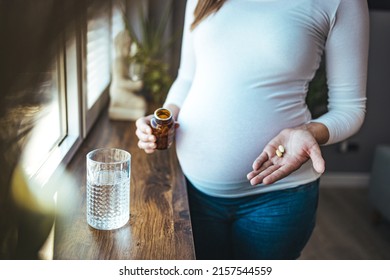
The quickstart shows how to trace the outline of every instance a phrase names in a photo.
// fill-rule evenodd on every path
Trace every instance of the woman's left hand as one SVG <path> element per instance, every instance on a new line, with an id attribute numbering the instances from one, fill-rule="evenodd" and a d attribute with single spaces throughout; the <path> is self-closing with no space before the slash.
<path id="1" fill-rule="evenodd" d="M 282 131 L 266 145 L 263 151 L 254 162 L 252 168 L 254 169 L 246 176 L 252 185 L 256 185 L 261 183 L 266 184 L 271 184 L 287 176 L 302 166 L 306 162 L 311 159 L 315 170 L 319 173 L 323 173 L 325 169 L 325 163 L 322 157 L 319 145 L 310 131 L 304 128 L 300 127 L 299 128 L 285 129 Z M 285 151 L 281 157 L 276 154 L 279 145 L 283 146 Z"/>

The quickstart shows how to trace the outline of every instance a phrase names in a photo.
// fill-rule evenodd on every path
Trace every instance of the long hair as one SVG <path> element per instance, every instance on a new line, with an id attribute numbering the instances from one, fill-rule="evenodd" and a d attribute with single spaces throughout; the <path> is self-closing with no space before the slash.
<path id="1" fill-rule="evenodd" d="M 191 25 L 191 30 L 193 30 L 199 23 L 210 15 L 218 11 L 223 5 L 226 1 L 227 0 L 199 0 L 195 9 L 194 14 L 195 17 L 193 22 Z"/>

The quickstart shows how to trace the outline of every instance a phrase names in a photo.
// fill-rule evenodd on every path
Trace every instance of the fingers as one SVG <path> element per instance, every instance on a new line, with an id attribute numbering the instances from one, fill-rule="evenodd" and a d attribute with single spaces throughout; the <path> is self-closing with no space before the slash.
<path id="1" fill-rule="evenodd" d="M 253 163 L 252 167 L 253 169 L 254 170 L 247 174 L 247 179 L 250 181 L 251 185 L 254 185 L 262 183 L 263 179 L 271 172 L 272 172 L 277 168 L 274 164 L 266 151 L 263 151 L 259 156 Z"/>
<path id="2" fill-rule="evenodd" d="M 256 176 L 257 176 L 262 172 L 274 164 L 271 161 L 267 160 L 260 166 L 256 169 L 247 174 L 247 179 L 250 180 Z"/>
<path id="3" fill-rule="evenodd" d="M 135 124 L 138 131 L 139 130 L 143 133 L 152 135 L 152 130 L 150 126 L 150 121 L 153 116 L 151 115 L 144 117 L 138 119 Z"/>
<path id="4" fill-rule="evenodd" d="M 148 115 L 150 116 L 143 117 L 138 119 L 135 124 L 136 124 L 136 129 L 135 133 L 139 140 L 138 143 L 138 147 L 143 150 L 147 153 L 149 154 L 154 152 L 155 151 L 157 147 L 156 142 L 156 138 L 152 133 L 152 129 L 150 125 L 150 122 L 153 117 L 153 115 Z M 175 128 L 179 128 L 179 123 L 175 121 Z"/>
<path id="5" fill-rule="evenodd" d="M 147 154 L 153 153 L 156 149 L 156 137 L 152 134 L 152 130 L 149 124 L 150 124 L 150 120 L 152 116 L 148 116 L 138 119 L 136 122 L 136 131 L 135 133 L 139 140 L 138 142 L 138 146 L 139 148 L 144 150 Z"/>
<path id="6" fill-rule="evenodd" d="M 155 142 L 156 139 L 154 135 L 150 133 L 146 133 L 141 130 L 142 129 L 137 129 L 135 133 L 136 133 L 136 135 L 139 139 L 140 141 L 145 142 Z"/>
<path id="7" fill-rule="evenodd" d="M 251 185 L 257 185 L 263 183 L 261 184 L 267 185 L 271 184 L 285 177 L 290 174 L 298 168 L 294 166 L 295 165 L 279 163 L 281 164 L 271 163 L 270 161 L 265 164 L 269 166 L 261 168 L 261 171 L 252 171 L 252 172 L 248 174 L 248 178 L 250 181 Z M 249 175 L 255 175 L 251 178 L 249 178 Z"/>
<path id="8" fill-rule="evenodd" d="M 254 162 L 252 166 L 253 170 L 255 171 L 260 169 L 261 167 L 269 158 L 267 153 L 263 151 L 259 156 Z"/>
<path id="9" fill-rule="evenodd" d="M 313 168 L 314 168 L 316 172 L 320 173 L 324 173 L 325 169 L 325 161 L 322 156 L 320 148 L 318 145 L 316 145 L 312 147 L 309 152 L 309 155 L 311 159 L 313 164 Z"/>
<path id="10" fill-rule="evenodd" d="M 254 171 L 249 174 L 255 175 L 253 174 L 257 173 L 254 177 L 250 178 L 248 178 L 252 186 L 263 183 L 266 184 L 266 183 L 268 176 L 269 176 L 279 169 L 281 167 L 278 165 L 272 165 L 272 164 L 266 168 L 262 169 L 262 171 Z"/>
<path id="11" fill-rule="evenodd" d="M 257 168 L 248 174 L 247 177 L 251 184 L 252 185 L 256 185 L 261 184 L 268 185 L 273 183 L 287 176 L 299 168 L 305 161 L 298 161 L 290 157 L 286 157 L 282 159 L 278 159 L 274 157 L 269 159 L 264 162 L 264 156 L 261 155 L 255 162 L 253 166 Z M 325 162 L 321 155 L 321 152 L 319 146 L 314 146 L 309 150 L 309 155 L 312 161 L 314 169 L 319 173 L 323 173 L 325 169 Z M 260 165 L 258 164 L 263 163 Z"/>
<path id="12" fill-rule="evenodd" d="M 247 178 L 250 182 L 251 185 L 265 184 L 266 185 L 271 184 L 285 177 L 297 169 L 301 166 L 297 160 L 290 156 L 284 157 L 283 158 L 279 157 L 274 153 L 273 146 L 271 148 L 267 147 L 253 163 L 253 171 L 247 174 Z"/>
<path id="13" fill-rule="evenodd" d="M 139 140 L 138 142 L 138 146 L 139 148 L 144 150 L 147 153 L 153 153 L 155 150 L 157 146 L 155 142 L 147 142 Z"/>
<path id="14" fill-rule="evenodd" d="M 287 176 L 299 168 L 310 159 L 316 172 L 321 173 L 325 172 L 325 162 L 321 154 L 320 148 L 314 136 L 308 131 L 304 129 L 299 128 L 295 129 L 286 129 L 281 132 L 266 145 L 263 151 L 258 158 L 254 161 L 252 166 L 253 170 L 246 176 L 252 185 L 261 184 L 271 184 Z M 286 151 L 283 147 L 280 151 L 281 153 L 277 154 L 280 145 L 287 147 Z"/>
<path id="15" fill-rule="evenodd" d="M 262 181 L 263 184 L 268 185 L 273 183 L 285 177 L 294 171 L 295 169 L 288 165 L 283 165 L 281 166 L 280 166 L 265 176 Z"/>

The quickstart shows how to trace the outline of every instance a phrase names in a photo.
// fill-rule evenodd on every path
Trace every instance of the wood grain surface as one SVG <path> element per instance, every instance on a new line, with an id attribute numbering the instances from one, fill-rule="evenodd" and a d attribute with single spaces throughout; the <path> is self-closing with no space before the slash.
<path id="1" fill-rule="evenodd" d="M 55 230 L 54 259 L 70 259 L 75 260 L 84 259 L 127 259 L 148 260 L 195 259 L 195 256 L 185 181 L 177 160 L 174 147 L 164 151 L 158 151 L 149 155 L 138 149 L 134 122 L 118 121 L 109 121 L 106 112 L 104 112 L 70 163 L 67 169 L 74 179 L 76 186 L 76 191 L 70 196 L 65 188 L 58 193 L 58 205 L 63 209 L 69 205 L 65 215 L 59 215 L 56 221 Z M 131 169 L 130 220 L 124 227 L 115 230 L 107 231 L 93 229 L 86 223 L 86 154 L 91 150 L 103 147 L 113 147 L 128 150 L 131 154 Z"/>

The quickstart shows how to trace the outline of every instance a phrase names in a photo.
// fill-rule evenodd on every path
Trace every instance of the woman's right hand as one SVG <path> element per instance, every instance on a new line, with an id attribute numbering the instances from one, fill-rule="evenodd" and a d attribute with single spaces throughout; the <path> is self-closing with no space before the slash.
<path id="1" fill-rule="evenodd" d="M 151 119 L 153 118 L 153 114 L 147 116 L 139 118 L 136 122 L 136 135 L 139 139 L 138 143 L 138 147 L 144 151 L 149 154 L 154 153 L 157 147 L 156 141 L 156 137 L 152 133 L 152 129 L 150 125 Z M 178 106 L 171 104 L 169 104 L 164 107 L 170 110 L 172 114 L 175 121 L 175 129 L 179 128 L 179 123 L 176 121 L 180 110 Z"/>
<path id="2" fill-rule="evenodd" d="M 150 154 L 153 153 L 156 149 L 157 145 L 156 144 L 156 138 L 152 133 L 152 129 L 150 125 L 150 122 L 153 117 L 153 115 L 147 115 L 149 116 L 142 117 L 137 120 L 135 124 L 136 124 L 136 135 L 139 139 L 138 144 L 138 148 L 143 149 L 146 153 Z"/>

